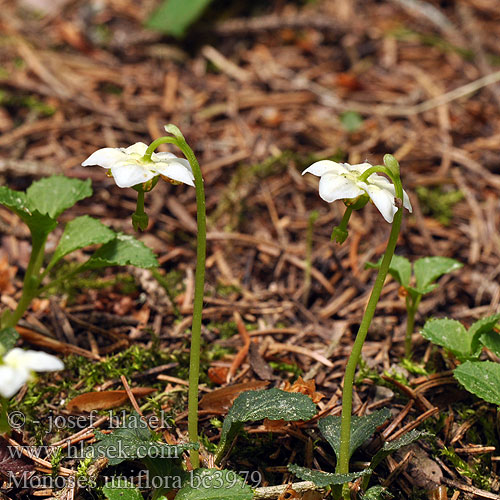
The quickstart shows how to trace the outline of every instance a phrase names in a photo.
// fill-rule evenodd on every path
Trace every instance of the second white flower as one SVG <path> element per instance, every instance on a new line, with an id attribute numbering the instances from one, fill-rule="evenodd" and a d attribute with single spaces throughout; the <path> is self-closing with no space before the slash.
<path id="1" fill-rule="evenodd" d="M 371 174 L 365 181 L 360 180 L 360 175 L 373 166 L 368 163 L 351 165 L 347 163 L 338 163 L 328 160 L 322 160 L 313 164 L 303 171 L 302 175 L 309 173 L 320 177 L 319 188 L 319 194 L 322 199 L 330 203 L 339 200 L 352 200 L 364 194 L 368 195 L 387 222 L 392 223 L 394 216 L 398 209 L 395 200 L 395 189 L 388 179 L 376 173 Z M 403 206 L 411 212 L 412 208 L 407 193 L 403 191 Z"/>

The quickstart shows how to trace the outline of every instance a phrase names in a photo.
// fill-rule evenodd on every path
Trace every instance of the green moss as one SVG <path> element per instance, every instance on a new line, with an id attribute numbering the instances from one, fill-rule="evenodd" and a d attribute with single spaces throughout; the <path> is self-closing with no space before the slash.
<path id="1" fill-rule="evenodd" d="M 65 295 L 69 298 L 69 302 L 72 302 L 78 294 L 89 289 L 98 290 L 103 290 L 107 288 L 114 288 L 114 291 L 126 295 L 130 295 L 137 292 L 138 288 L 134 277 L 127 273 L 119 273 L 111 277 L 103 278 L 100 271 L 93 271 L 82 274 L 71 275 L 80 265 L 73 262 L 63 262 L 55 271 L 51 277 L 55 284 L 49 288 L 49 293 L 57 295 Z M 65 276 L 70 276 L 68 279 L 64 279 Z"/>
<path id="2" fill-rule="evenodd" d="M 0 105 L 13 108 L 26 108 L 35 112 L 43 116 L 52 116 L 56 111 L 55 107 L 47 104 L 44 102 L 31 95 L 25 96 L 16 95 L 3 90 L 0 93 Z"/>
<path id="3" fill-rule="evenodd" d="M 425 376 L 429 375 L 429 373 L 425 368 L 423 365 L 411 360 L 405 358 L 401 360 L 401 366 L 407 370 L 409 372 L 415 375 L 421 375 Z"/>
<path id="4" fill-rule="evenodd" d="M 223 322 L 211 322 L 207 324 L 207 328 L 211 331 L 216 334 L 222 339 L 226 339 L 230 338 L 238 333 L 237 324 L 233 321 L 227 321 Z"/>
<path id="5" fill-rule="evenodd" d="M 354 383 L 357 385 L 362 384 L 364 379 L 368 379 L 374 382 L 379 385 L 386 385 L 386 383 L 381 377 L 375 369 L 370 368 L 367 364 L 365 359 L 361 357 L 358 364 L 358 369 Z"/>
<path id="6" fill-rule="evenodd" d="M 474 457 L 468 462 L 466 462 L 451 448 L 444 447 L 443 449 L 437 450 L 439 454 L 449 460 L 460 474 L 469 478 L 473 481 L 476 486 L 487 491 L 490 491 L 490 482 L 489 477 L 480 471 L 481 457 Z"/>
<path id="7" fill-rule="evenodd" d="M 216 286 L 216 294 L 217 294 L 222 297 L 228 297 L 234 294 L 240 294 L 241 292 L 241 288 L 237 286 L 233 285 L 224 285 L 220 283 L 219 282 Z"/>
<path id="8" fill-rule="evenodd" d="M 423 214 L 431 216 L 446 226 L 450 224 L 451 219 L 453 218 L 453 209 L 454 205 L 463 199 L 463 193 L 458 190 L 445 191 L 441 186 L 430 188 L 421 186 L 416 188 L 417 195 L 419 199 Z"/>
<path id="9" fill-rule="evenodd" d="M 281 362 L 278 362 L 270 361 L 269 364 L 274 371 L 289 373 L 291 373 L 297 377 L 303 374 L 303 371 L 298 365 Z"/>
<path id="10" fill-rule="evenodd" d="M 135 374 L 140 373 L 156 366 L 174 361 L 175 357 L 173 354 L 160 350 L 153 342 L 153 346 L 149 350 L 138 344 L 134 345 L 123 351 L 107 358 L 103 361 L 90 363 L 87 359 L 77 356 L 70 357 L 66 362 L 66 367 L 70 370 L 74 372 L 77 380 L 84 381 L 79 392 L 84 392 L 111 379 L 119 379 L 122 374 L 128 378 Z"/>

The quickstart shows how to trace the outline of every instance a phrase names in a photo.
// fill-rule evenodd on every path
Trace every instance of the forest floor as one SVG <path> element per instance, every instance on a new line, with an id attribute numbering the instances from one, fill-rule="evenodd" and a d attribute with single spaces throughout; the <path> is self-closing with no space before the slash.
<path id="1" fill-rule="evenodd" d="M 431 10 L 399 0 L 375 1 L 323 0 L 304 4 L 275 1 L 245 17 L 241 7 L 228 19 L 212 16 L 178 42 L 143 27 L 155 3 L 127 0 L 55 2 L 46 16 L 34 15 L 16 2 L 2 1 L 0 12 L 0 168 L 1 184 L 20 190 L 45 175 L 60 174 L 92 181 L 94 196 L 66 212 L 61 221 L 88 213 L 116 229 L 131 234 L 136 192 L 118 188 L 100 167 L 83 168 L 79 164 L 100 147 L 123 147 L 162 136 L 165 123 L 177 124 L 196 153 L 204 175 L 208 220 L 207 279 L 203 325 L 201 428 L 209 455 L 211 441 L 217 443 L 221 419 L 241 388 L 280 387 L 300 376 L 315 383 L 321 415 L 340 415 L 343 371 L 376 274 L 364 264 L 380 259 L 391 229 L 371 203 L 351 217 L 349 239 L 341 246 L 330 241 L 331 228 L 342 219 L 343 203 L 327 204 L 318 197 L 317 179 L 300 173 L 314 161 L 326 158 L 353 163 L 380 163 L 385 153 L 395 154 L 401 165 L 401 177 L 414 209 L 405 215 L 396 252 L 412 260 L 427 256 L 453 257 L 465 267 L 441 279 L 439 288 L 423 298 L 415 325 L 413 362 L 403 364 L 406 305 L 395 280 L 388 279 L 363 351 L 364 362 L 355 389 L 354 410 L 359 415 L 383 406 L 390 407 L 395 425 L 380 432 L 394 433 L 415 421 L 436 436 L 420 442 L 403 456 L 390 458 L 374 472 L 373 484 L 383 484 L 397 498 L 500 498 L 497 464 L 500 459 L 497 408 L 467 393 L 450 374 L 457 361 L 418 334 L 427 317 L 451 317 L 466 325 L 500 310 L 500 82 L 500 14 L 493 1 L 425 2 Z M 43 376 L 16 395 L 15 406 L 29 416 L 17 442 L 52 445 L 75 433 L 72 429 L 51 430 L 33 423 L 37 416 L 69 415 L 66 402 L 82 392 L 123 389 L 121 375 L 133 386 L 154 386 L 158 392 L 140 402 L 171 414 L 177 439 L 186 436 L 186 388 L 196 248 L 196 190 L 162 182 L 145 198 L 150 227 L 138 237 L 157 253 L 168 292 L 147 271 L 119 268 L 67 282 L 53 295 L 37 299 L 19 326 L 24 345 L 46 350 L 65 358 L 65 371 Z M 262 487 L 296 481 L 286 468 L 289 462 L 333 472 L 333 458 L 312 423 L 269 438 L 267 423 L 249 424 L 247 437 L 237 443 L 226 465 L 234 470 L 259 470 Z M 15 306 L 30 253 L 29 231 L 9 211 L 0 206 L 0 289 L 3 308 Z M 309 221 L 313 209 L 320 213 L 312 228 L 312 272 L 310 285 L 305 278 Z M 2 494 L 13 499 L 27 492 L 5 487 Z M 28 495 L 52 497 L 55 492 L 41 489 Z M 210 399 L 212 390 L 233 386 L 231 390 Z M 64 468 L 77 468 L 76 461 L 62 460 Z"/>

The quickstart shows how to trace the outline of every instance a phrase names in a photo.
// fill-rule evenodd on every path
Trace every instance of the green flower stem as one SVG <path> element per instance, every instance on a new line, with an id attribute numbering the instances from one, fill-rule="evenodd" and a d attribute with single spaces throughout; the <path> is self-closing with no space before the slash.
<path id="1" fill-rule="evenodd" d="M 15 310 L 10 314 L 6 316 L 2 322 L 2 328 L 15 327 L 28 308 L 31 302 L 39 293 L 40 275 L 40 271 L 43 261 L 47 234 L 42 237 L 34 237 L 32 240 L 32 251 L 23 282 L 23 289 L 21 297 Z"/>
<path id="2" fill-rule="evenodd" d="M 359 177 L 359 181 L 363 182 L 367 182 L 366 181 L 371 174 L 376 173 L 383 173 L 390 177 L 393 182 L 396 177 L 392 171 L 388 168 L 386 166 L 380 165 L 376 165 L 371 167 L 362 173 Z M 402 195 L 400 199 L 402 200 Z"/>
<path id="3" fill-rule="evenodd" d="M 190 356 L 188 399 L 188 431 L 190 442 L 199 442 L 198 433 L 198 390 L 200 366 L 201 334 L 201 328 L 205 272 L 206 246 L 206 218 L 205 197 L 201 170 L 198 162 L 193 152 L 178 129 L 176 129 L 175 137 L 162 137 L 153 141 L 143 157 L 150 159 L 153 152 L 160 144 L 168 143 L 177 145 L 181 150 L 191 165 L 195 181 L 197 209 L 197 259 L 195 277 L 195 290 L 193 308 L 193 317 Z M 190 456 L 193 468 L 199 468 L 199 454 L 197 450 L 192 450 Z"/>
<path id="4" fill-rule="evenodd" d="M 135 213 L 139 214 L 137 215 L 142 215 L 145 213 L 144 210 L 144 190 L 142 189 L 138 189 L 137 191 L 138 193 L 136 210 Z"/>
<path id="5" fill-rule="evenodd" d="M 342 231 L 348 232 L 347 231 L 347 229 L 348 223 L 352 214 L 354 207 L 353 205 L 348 205 L 345 211 L 340 223 L 337 227 Z"/>
<path id="6" fill-rule="evenodd" d="M 382 290 L 396 246 L 400 230 L 403 213 L 402 205 L 395 214 L 386 250 L 371 294 L 351 352 L 346 368 L 343 387 L 340 444 L 340 454 L 336 472 L 342 474 L 347 474 L 349 470 L 352 402 L 353 396 L 353 386 L 356 368 L 360 357 L 362 348 Z M 372 173 L 381 171 L 391 177 L 394 183 L 397 198 L 402 202 L 403 198 L 403 191 L 400 178 L 385 167 L 378 166 L 367 170 L 364 174 L 368 177 Z M 349 498 L 348 486 L 343 488 L 343 494 L 345 499 Z"/>
<path id="7" fill-rule="evenodd" d="M 160 137 L 152 142 L 148 147 L 143 157 L 146 160 L 151 160 L 152 154 L 160 145 L 168 143 L 177 145 L 182 151 L 181 145 L 177 143 L 177 138 L 169 137 Z M 186 146 L 189 147 L 187 144 L 186 142 Z M 185 144 L 185 139 L 184 142 Z"/>
<path id="8" fill-rule="evenodd" d="M 4 433 L 8 433 L 10 430 L 10 426 L 9 424 L 7 411 L 8 405 L 8 400 L 0 395 L 0 435 Z"/>
<path id="9" fill-rule="evenodd" d="M 418 295 L 414 301 L 410 296 L 406 296 L 407 319 L 406 331 L 405 342 L 405 357 L 410 360 L 412 353 L 412 335 L 414 330 L 415 316 L 422 297 L 422 295 Z"/>
<path id="10" fill-rule="evenodd" d="M 133 188 L 138 192 L 136 210 L 132 215 L 132 223 L 135 231 L 146 230 L 148 226 L 149 220 L 147 215 L 144 210 L 144 190 L 141 184 Z"/>

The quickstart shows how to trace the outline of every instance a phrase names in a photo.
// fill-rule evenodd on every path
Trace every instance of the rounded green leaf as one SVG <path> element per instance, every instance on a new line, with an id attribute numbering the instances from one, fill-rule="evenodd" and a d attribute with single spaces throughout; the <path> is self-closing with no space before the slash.
<path id="1" fill-rule="evenodd" d="M 305 481 L 311 481 L 317 486 L 323 488 L 332 485 L 340 485 L 354 480 L 364 475 L 372 473 L 370 469 L 366 469 L 360 472 L 345 474 L 328 473 L 299 466 L 291 463 L 288 467 L 289 471 L 296 475 L 299 478 Z"/>
<path id="2" fill-rule="evenodd" d="M 400 284 L 405 287 L 409 287 L 411 276 L 411 265 L 410 261 L 406 258 L 398 255 L 394 255 L 391 260 L 389 270 L 389 274 Z M 381 264 L 382 258 L 376 264 L 372 263 L 367 263 L 366 266 L 368 268 L 374 268 L 379 269 Z"/>
<path id="3" fill-rule="evenodd" d="M 234 421 L 244 422 L 249 421 L 256 421 L 264 419 L 275 420 L 295 421 L 302 420 L 310 420 L 316 413 L 316 406 L 308 396 L 300 393 L 293 393 L 274 388 L 268 390 L 248 391 L 239 395 L 234 402 L 229 412 L 228 416 Z"/>
<path id="4" fill-rule="evenodd" d="M 452 319 L 431 319 L 426 322 L 421 333 L 423 337 L 437 345 L 444 347 L 450 351 L 461 360 L 471 356 L 472 354 L 472 338 L 470 334 L 460 322 Z"/>
<path id="5" fill-rule="evenodd" d="M 316 406 L 308 396 L 300 393 L 292 393 L 274 388 L 269 390 L 262 390 L 248 391 L 241 394 L 237 397 L 229 411 L 222 428 L 220 441 L 216 456 L 217 463 L 221 458 L 229 441 L 232 441 L 243 426 L 243 423 L 249 421 L 256 421 L 265 419 L 274 420 L 296 421 L 301 420 L 310 420 L 316 413 Z"/>
<path id="6" fill-rule="evenodd" d="M 424 257 L 415 261 L 414 266 L 414 271 L 416 279 L 416 287 L 422 293 L 428 293 L 427 288 L 430 284 L 443 275 L 463 267 L 463 264 L 454 259 L 445 257 Z"/>
<path id="7" fill-rule="evenodd" d="M 0 186 L 0 204 L 2 204 L 18 215 L 28 226 L 32 234 L 33 242 L 35 246 L 45 240 L 46 236 L 57 226 L 57 222 L 47 214 L 40 213 L 27 197 L 26 193 L 9 189 L 8 187 Z"/>
<path id="8" fill-rule="evenodd" d="M 489 361 L 468 361 L 458 366 L 454 371 L 454 376 L 464 387 L 468 391 L 482 399 L 493 404 L 500 405 L 500 364 Z"/>
<path id="9" fill-rule="evenodd" d="M 26 191 L 27 199 L 30 205 L 41 213 L 49 215 L 53 219 L 57 218 L 62 212 L 71 207 L 79 201 L 92 195 L 92 190 L 90 178 L 84 181 L 73 178 L 69 178 L 61 175 L 57 175 L 41 179 L 33 183 Z"/>
<path id="10" fill-rule="evenodd" d="M 143 497 L 138 489 L 134 485 L 133 483 L 129 482 L 124 478 L 116 477 L 112 477 L 110 481 L 106 482 L 102 489 L 103 493 L 108 500 L 143 500 Z"/>
<path id="11" fill-rule="evenodd" d="M 422 438 L 431 436 L 431 434 L 425 431 L 420 431 L 415 429 L 406 433 L 399 438 L 389 442 L 385 442 L 383 446 L 375 455 L 372 459 L 370 466 L 374 470 L 378 465 L 383 460 L 389 455 L 394 452 L 417 441 Z"/>
<path id="12" fill-rule="evenodd" d="M 96 437 L 97 441 L 86 448 L 86 456 L 94 458 L 101 457 L 107 457 L 110 465 L 117 465 L 127 460 L 142 459 L 159 459 L 163 461 L 178 460 L 182 457 L 183 452 L 190 449 L 198 449 L 198 443 L 183 443 L 175 445 L 170 445 L 157 441 L 154 435 L 147 425 L 147 421 L 135 412 L 124 418 L 120 425 L 114 428 L 113 432 L 106 434 L 96 431 Z"/>
<path id="13" fill-rule="evenodd" d="M 93 254 L 87 263 L 84 264 L 83 269 L 93 269 L 110 266 L 123 266 L 130 265 L 143 268 L 150 268 L 158 266 L 158 262 L 152 250 L 132 236 L 119 233 L 112 241 L 105 244 Z"/>
<path id="14" fill-rule="evenodd" d="M 188 477 L 174 499 L 178 500 L 251 500 L 253 497 L 253 491 L 238 474 L 229 470 L 207 469 L 197 469 L 194 471 L 190 472 Z"/>
<path id="15" fill-rule="evenodd" d="M 480 341 L 482 345 L 483 345 L 495 354 L 495 355 L 500 356 L 500 334 L 494 331 L 490 331 L 489 333 L 485 333 L 480 337 Z"/>
<path id="16" fill-rule="evenodd" d="M 188 3 L 183 0 L 165 0 L 156 11 L 155 10 L 147 22 L 147 28 L 159 31 L 179 38 L 183 36 L 190 25 L 196 21 L 202 14 L 205 9 L 212 0 L 190 0 Z"/>
<path id="17" fill-rule="evenodd" d="M 374 434 L 375 430 L 385 422 L 390 416 L 390 411 L 386 408 L 376 411 L 371 414 L 360 417 L 356 416 L 352 416 L 351 423 L 351 434 L 349 452 L 349 456 L 367 440 Z M 318 425 L 320 431 L 325 438 L 332 447 L 338 459 L 340 453 L 340 426 L 341 418 L 338 416 L 328 416 L 319 420 Z"/>
<path id="18" fill-rule="evenodd" d="M 116 233 L 96 219 L 88 216 L 82 216 L 74 219 L 67 224 L 51 261 L 51 266 L 63 257 L 75 250 L 96 244 L 104 244 L 110 241 L 116 237 Z"/>

